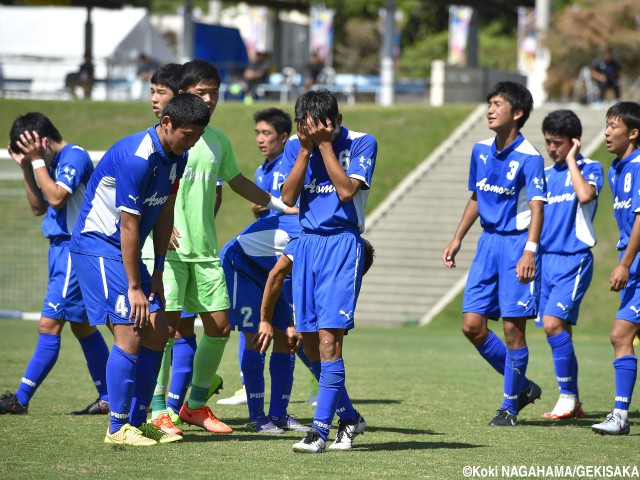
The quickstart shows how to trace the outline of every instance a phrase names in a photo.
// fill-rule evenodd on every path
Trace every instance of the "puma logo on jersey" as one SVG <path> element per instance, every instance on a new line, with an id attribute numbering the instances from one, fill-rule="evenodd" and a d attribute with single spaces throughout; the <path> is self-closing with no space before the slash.
<path id="1" fill-rule="evenodd" d="M 140 197 L 133 197 L 132 195 L 128 195 L 128 197 L 132 199 L 135 202 L 137 202 L 137 199 Z"/>
<path id="2" fill-rule="evenodd" d="M 640 313 L 640 309 L 636 308 L 635 306 L 631 305 L 629 308 L 634 312 L 637 317 Z"/>
<path id="3" fill-rule="evenodd" d="M 486 166 L 487 159 L 488 161 L 488 156 L 483 154 L 480 154 L 479 156 L 482 161 L 483 159 L 483 161 Z"/>
<path id="4" fill-rule="evenodd" d="M 339 311 L 340 314 L 345 316 L 347 319 L 348 321 L 350 318 L 350 316 L 353 311 L 353 310 L 346 312 L 342 310 Z"/>
<path id="5" fill-rule="evenodd" d="M 48 302 L 48 306 L 52 307 L 56 312 L 58 311 L 58 307 L 60 304 L 61 303 L 53 304 L 52 302 Z"/>
<path id="6" fill-rule="evenodd" d="M 569 306 L 566 306 L 559 302 L 557 302 L 557 306 L 562 309 L 563 313 L 568 307 Z"/>
<path id="7" fill-rule="evenodd" d="M 519 306 L 521 306 L 525 308 L 525 309 L 529 307 L 528 306 L 531 300 L 530 300 L 525 303 L 526 302 L 518 301 L 517 304 Z"/>

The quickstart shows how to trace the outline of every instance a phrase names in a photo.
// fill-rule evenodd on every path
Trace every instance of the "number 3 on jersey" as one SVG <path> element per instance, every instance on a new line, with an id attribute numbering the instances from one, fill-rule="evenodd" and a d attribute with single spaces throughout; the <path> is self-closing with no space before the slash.
<path id="1" fill-rule="evenodd" d="M 514 180 L 516 173 L 517 170 L 519 166 L 519 162 L 515 161 L 511 161 L 509 164 L 510 169 L 508 173 L 507 171 L 506 178 L 509 180 Z"/>

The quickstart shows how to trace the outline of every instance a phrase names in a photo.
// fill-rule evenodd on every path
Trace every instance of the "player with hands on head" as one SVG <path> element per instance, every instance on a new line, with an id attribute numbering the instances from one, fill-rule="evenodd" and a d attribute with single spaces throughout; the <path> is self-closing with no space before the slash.
<path id="1" fill-rule="evenodd" d="M 551 349 L 556 379 L 559 390 L 559 397 L 554 409 L 542 415 L 553 420 L 584 417 L 578 390 L 578 366 L 572 339 L 572 328 L 577 322 L 581 303 L 593 276 L 593 255 L 590 249 L 597 243 L 593 223 L 598 203 L 598 196 L 603 184 L 603 169 L 599 162 L 585 158 L 580 153 L 581 123 L 575 112 L 568 110 L 557 110 L 548 114 L 543 121 L 542 128 L 547 152 L 554 164 L 545 169 L 547 188 L 547 202 L 544 208 L 544 223 L 540 240 L 542 277 L 541 284 L 540 318 Z"/>
<path id="2" fill-rule="evenodd" d="M 37 216 L 44 215 L 42 226 L 43 233 L 50 243 L 48 259 L 49 271 L 47 289 L 38 326 L 38 341 L 34 352 L 15 394 L 8 391 L 0 397 L 0 414 L 25 414 L 28 410 L 29 402 L 57 361 L 61 344 L 61 333 L 66 322 L 70 322 L 72 332 L 80 343 L 90 374 L 98 392 L 98 398 L 84 409 L 71 413 L 76 414 L 106 414 L 109 410 L 106 380 L 106 364 L 109 353 L 108 348 L 99 330 L 88 323 L 85 306 L 75 272 L 69 257 L 69 242 L 86 187 L 94 168 L 88 153 L 79 145 L 66 142 L 50 119 L 40 112 L 30 112 L 15 119 L 12 125 L 8 149 L 10 155 L 22 170 L 27 198 L 33 214 Z"/>

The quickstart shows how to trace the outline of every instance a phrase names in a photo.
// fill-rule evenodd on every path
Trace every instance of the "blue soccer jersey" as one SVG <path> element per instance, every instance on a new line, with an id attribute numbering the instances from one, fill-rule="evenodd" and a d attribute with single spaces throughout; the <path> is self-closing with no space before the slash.
<path id="1" fill-rule="evenodd" d="M 586 181 L 596 188 L 596 198 L 586 204 L 581 204 L 578 200 L 571 182 L 571 175 L 567 164 L 559 165 L 555 164 L 545 169 L 545 175 L 547 187 L 547 203 L 544 209 L 544 223 L 540 241 L 541 247 L 543 252 L 570 254 L 588 250 L 596 244 L 596 239 L 593 222 L 596 213 L 598 196 L 603 184 L 603 169 L 599 162 L 580 157 L 577 161 L 577 165 Z"/>
<path id="2" fill-rule="evenodd" d="M 615 159 L 609 169 L 608 174 L 609 183 L 612 191 L 613 199 L 614 214 L 620 233 L 617 249 L 622 250 L 626 249 L 637 214 L 640 210 L 640 150 L 639 148 L 623 159 Z"/>
<path id="3" fill-rule="evenodd" d="M 45 237 L 50 239 L 58 237 L 70 238 L 77 220 L 89 180 L 94 170 L 93 164 L 88 153 L 81 146 L 74 144 L 67 144 L 57 153 L 48 172 L 56 184 L 65 190 L 71 195 L 63 207 L 57 210 L 48 205 L 47 212 L 42 223 L 42 229 Z"/>
<path id="4" fill-rule="evenodd" d="M 244 254 L 256 269 L 268 274 L 290 241 L 300 236 L 301 228 L 297 215 L 280 215 L 261 218 L 251 224 L 226 244 L 221 253 L 221 257 L 224 261 L 226 251 L 237 246 L 241 248 Z"/>
<path id="5" fill-rule="evenodd" d="M 468 189 L 476 193 L 478 210 L 482 227 L 487 230 L 503 233 L 512 233 L 528 230 L 531 214 L 528 202 L 534 200 L 546 201 L 546 185 L 544 175 L 544 160 L 539 153 L 521 134 L 511 144 L 500 152 L 497 151 L 494 137 L 474 144 L 471 157 Z"/>
<path id="6" fill-rule="evenodd" d="M 165 154 L 156 131 L 156 125 L 147 130 L 134 134 L 119 141 L 109 149 L 99 163 L 89 183 L 78 221 L 71 240 L 71 251 L 86 254 L 121 260 L 120 219 L 122 211 L 140 216 L 139 235 L 141 246 L 152 230 L 167 200 L 172 187 L 177 179 L 181 177 L 185 169 L 187 158 L 187 153 L 181 155 Z"/>
<path id="7" fill-rule="evenodd" d="M 342 126 L 339 137 L 333 144 L 333 152 L 348 176 L 363 181 L 363 187 L 349 202 L 341 202 L 332 183 L 319 150 L 314 149 L 310 157 L 300 198 L 300 224 L 306 231 L 324 233 L 335 233 L 340 230 L 353 229 L 363 232 L 365 225 L 365 208 L 377 155 L 377 143 L 374 137 L 368 134 L 351 131 Z M 296 134 L 286 141 L 283 164 L 283 171 L 291 171 L 300 150 L 300 142 Z"/>
<path id="8" fill-rule="evenodd" d="M 282 170 L 283 153 L 276 158 L 272 161 L 265 160 L 255 171 L 254 178 L 256 185 L 267 192 L 273 197 L 277 198 L 281 198 L 281 194 L 280 187 L 284 182 L 290 170 Z M 275 210 L 271 210 L 260 213 L 259 217 L 262 218 L 268 216 L 276 215 L 280 213 Z"/>

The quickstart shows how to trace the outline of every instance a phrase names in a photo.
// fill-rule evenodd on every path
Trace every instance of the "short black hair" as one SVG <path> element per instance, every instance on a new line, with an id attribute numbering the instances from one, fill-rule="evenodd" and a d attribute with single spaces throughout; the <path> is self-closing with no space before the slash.
<path id="1" fill-rule="evenodd" d="M 295 122 L 298 124 L 305 121 L 308 114 L 313 120 L 324 122 L 328 118 L 335 127 L 339 113 L 338 103 L 335 96 L 328 89 L 318 89 L 316 90 L 310 90 L 300 95 L 297 100 L 295 106 Z"/>
<path id="2" fill-rule="evenodd" d="M 150 84 L 162 85 L 171 89 L 174 95 L 177 95 L 180 88 L 180 84 L 182 75 L 182 64 L 168 63 L 155 70 L 150 80 Z"/>
<path id="3" fill-rule="evenodd" d="M 205 126 L 209 124 L 211 112 L 207 104 L 197 95 L 189 93 L 184 93 L 175 96 L 168 102 L 162 114 L 163 117 L 168 116 L 174 129 L 184 127 L 188 125 L 196 125 Z"/>
<path id="4" fill-rule="evenodd" d="M 501 96 L 511 103 L 511 112 L 513 113 L 520 109 L 523 111 L 523 115 L 518 120 L 518 128 L 521 129 L 525 124 L 528 119 L 533 108 L 533 98 L 530 91 L 523 85 L 517 82 L 505 81 L 496 84 L 491 92 L 487 96 L 487 102 L 497 95 Z"/>
<path id="5" fill-rule="evenodd" d="M 364 258 L 363 271 L 363 275 L 366 274 L 371 267 L 373 263 L 375 255 L 375 250 L 372 244 L 368 240 L 363 238 L 364 244 Z"/>
<path id="6" fill-rule="evenodd" d="M 626 125 L 629 130 L 636 129 L 640 130 L 640 104 L 628 101 L 622 101 L 613 105 L 607 110 L 606 119 L 615 118 L 621 120 Z M 637 147 L 639 138 L 636 138 L 634 145 Z"/>
<path id="7" fill-rule="evenodd" d="M 196 59 L 185 63 L 182 67 L 182 73 L 179 90 L 187 91 L 191 87 L 202 81 L 211 81 L 218 86 L 220 86 L 222 81 L 219 72 L 213 64 L 207 61 L 200 59 Z"/>
<path id="8" fill-rule="evenodd" d="M 582 125 L 580 119 L 572 110 L 554 110 L 545 117 L 542 123 L 542 130 L 543 134 L 549 133 L 548 134 L 565 136 L 569 138 L 581 138 L 582 132 Z"/>
<path id="9" fill-rule="evenodd" d="M 20 152 L 17 142 L 20 140 L 20 135 L 26 131 L 31 132 L 36 131 L 41 138 L 46 137 L 55 142 L 61 142 L 62 138 L 61 134 L 48 117 L 39 112 L 29 112 L 16 118 L 13 123 L 10 132 L 10 147 L 13 152 Z"/>
<path id="10" fill-rule="evenodd" d="M 290 115 L 278 108 L 268 108 L 254 113 L 253 118 L 255 123 L 263 121 L 273 126 L 277 133 L 280 134 L 285 133 L 290 134 L 292 130 L 292 121 Z"/>

